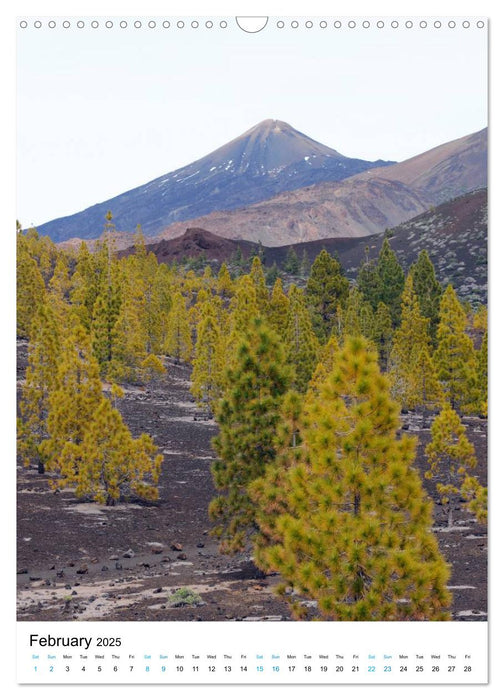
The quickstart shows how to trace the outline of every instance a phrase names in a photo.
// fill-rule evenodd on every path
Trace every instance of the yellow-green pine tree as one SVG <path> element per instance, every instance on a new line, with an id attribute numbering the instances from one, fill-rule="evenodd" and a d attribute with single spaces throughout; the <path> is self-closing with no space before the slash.
<path id="1" fill-rule="evenodd" d="M 191 331 L 188 318 L 185 298 L 179 290 L 173 294 L 172 301 L 172 306 L 167 319 L 167 324 L 168 328 L 165 348 L 167 353 L 173 357 L 178 362 L 181 360 L 188 362 L 191 358 L 192 350 Z"/>
<path id="2" fill-rule="evenodd" d="M 78 473 L 80 457 L 79 446 L 82 442 L 85 430 L 102 398 L 102 394 L 98 363 L 93 354 L 90 339 L 84 328 L 76 323 L 70 330 L 63 342 L 55 386 L 49 395 L 47 425 L 49 436 L 42 444 L 48 470 L 55 472 L 63 478 L 70 477 Z"/>
<path id="3" fill-rule="evenodd" d="M 479 411 L 482 415 L 487 416 L 488 410 L 488 332 L 485 330 L 482 341 L 481 346 L 477 352 L 477 381 L 478 399 Z"/>
<path id="4" fill-rule="evenodd" d="M 486 524 L 488 519 L 488 489 L 481 484 L 476 477 L 466 474 L 462 483 L 460 491 L 461 495 L 465 502 L 464 507 L 472 513 L 481 524 Z"/>
<path id="5" fill-rule="evenodd" d="M 58 255 L 53 274 L 49 282 L 49 302 L 60 324 L 65 324 L 68 315 L 69 307 L 69 296 L 72 285 L 71 282 L 68 261 L 65 253 L 60 251 Z"/>
<path id="6" fill-rule="evenodd" d="M 393 395 L 401 404 L 405 408 L 412 409 L 427 405 L 436 405 L 440 398 L 440 387 L 436 379 L 430 356 L 429 320 L 421 315 L 419 303 L 413 287 L 412 275 L 407 276 L 402 297 L 402 304 L 401 323 L 394 335 L 390 359 L 390 374 Z"/>
<path id="7" fill-rule="evenodd" d="M 272 289 L 267 319 L 270 326 L 279 336 L 285 343 L 288 322 L 289 304 L 289 298 L 283 291 L 282 280 L 277 278 Z"/>
<path id="8" fill-rule="evenodd" d="M 225 262 L 223 262 L 219 270 L 217 281 L 217 291 L 222 297 L 227 298 L 231 297 L 233 293 L 234 287 L 233 282 L 230 275 L 229 270 Z"/>
<path id="9" fill-rule="evenodd" d="M 215 306 L 208 300 L 202 308 L 201 317 L 197 327 L 197 339 L 195 347 L 191 380 L 191 392 L 199 404 L 213 412 L 222 394 L 224 383 L 225 358 L 224 353 L 224 339 L 220 333 Z"/>
<path id="10" fill-rule="evenodd" d="M 262 316 L 266 316 L 268 311 L 269 299 L 269 293 L 266 284 L 265 277 L 260 257 L 256 256 L 253 259 L 250 272 L 250 277 L 255 288 L 256 292 L 256 299 L 259 309 L 259 311 Z"/>
<path id="11" fill-rule="evenodd" d="M 116 381 L 139 381 L 141 373 L 141 366 L 146 357 L 146 339 L 145 326 L 142 322 L 140 311 L 142 304 L 142 299 L 134 292 L 134 288 L 128 284 L 125 288 L 123 300 L 117 320 L 113 328 L 112 358 L 108 366 L 107 373 L 108 377 Z"/>
<path id="12" fill-rule="evenodd" d="M 455 509 L 460 499 L 462 486 L 467 476 L 474 478 L 471 473 L 477 464 L 474 447 L 467 437 L 466 431 L 457 413 L 450 406 L 445 405 L 440 413 L 433 422 L 431 429 L 431 440 L 425 450 L 430 469 L 425 473 L 426 478 L 436 480 L 436 488 L 441 496 L 447 517 L 448 527 L 453 527 Z"/>
<path id="13" fill-rule="evenodd" d="M 289 504 L 288 500 L 289 488 L 287 474 L 289 466 L 300 458 L 302 446 L 302 438 L 304 397 L 297 392 L 290 390 L 283 396 L 275 441 L 276 459 L 267 465 L 267 476 L 255 480 L 248 486 L 248 493 L 253 502 L 260 505 L 260 512 L 258 516 L 260 523 L 260 530 L 254 535 L 254 560 L 257 566 L 266 571 L 270 568 L 267 557 L 269 547 L 277 542 L 276 525 L 277 518 L 288 510 Z"/>
<path id="14" fill-rule="evenodd" d="M 225 352 L 227 357 L 234 358 L 236 355 L 236 349 L 242 335 L 247 331 L 252 320 L 260 317 L 259 306 L 257 302 L 256 289 L 249 275 L 245 274 L 235 280 L 235 293 L 229 305 L 227 346 Z"/>
<path id="15" fill-rule="evenodd" d="M 283 580 L 278 590 L 298 618 L 310 615 L 310 609 L 301 602 L 309 598 L 317 603 L 314 618 L 328 620 L 444 620 L 449 618 L 450 593 L 447 588 L 449 572 L 432 531 L 432 503 L 423 489 L 419 475 L 412 465 L 415 457 L 415 441 L 407 436 L 398 437 L 399 407 L 390 397 L 387 379 L 380 374 L 376 354 L 361 337 L 346 341 L 337 358 L 334 369 L 318 391 L 307 395 L 303 413 L 300 446 L 286 462 L 280 498 L 286 505 L 273 524 L 268 514 L 271 510 L 270 468 L 266 470 L 264 478 L 250 486 L 250 495 L 258 492 L 256 517 L 261 528 L 266 519 L 269 544 L 257 552 L 256 559 L 266 571 L 279 573 Z"/>
<path id="16" fill-rule="evenodd" d="M 371 304 L 364 299 L 364 295 L 355 287 L 351 287 L 344 310 L 342 310 L 343 326 L 342 332 L 343 336 L 350 336 L 363 335 L 372 340 L 374 328 L 374 316 Z"/>
<path id="17" fill-rule="evenodd" d="M 77 447 L 73 446 L 68 450 L 78 468 L 71 473 L 66 473 L 59 483 L 60 486 L 75 488 L 75 493 L 78 498 L 91 497 L 94 501 L 108 505 L 114 505 L 121 499 L 134 495 L 146 500 L 156 500 L 158 496 L 157 484 L 159 479 L 162 460 L 150 436 L 143 434 L 137 439 L 133 439 L 118 410 L 113 407 L 108 399 L 102 398 L 89 422 L 85 425 L 82 441 Z"/>
<path id="18" fill-rule="evenodd" d="M 433 356 L 438 378 L 442 385 L 447 400 L 453 409 L 468 410 L 474 405 L 477 391 L 476 356 L 472 341 L 466 333 L 467 319 L 466 314 L 452 286 L 449 285 L 442 296 L 440 306 L 440 319 L 437 331 L 437 347 Z"/>
<path id="19" fill-rule="evenodd" d="M 49 409 L 49 396 L 55 387 L 60 349 L 60 327 L 51 306 L 44 304 L 37 308 L 31 327 L 31 333 L 28 348 L 28 364 L 24 383 L 22 387 L 20 405 L 21 427 L 19 445 L 19 451 L 27 467 L 33 463 L 37 464 L 39 473 L 45 473 L 45 463 L 43 451 L 41 447 L 42 442 L 48 438 L 47 416 Z"/>
<path id="20" fill-rule="evenodd" d="M 340 348 L 336 336 L 331 336 L 325 345 L 321 350 L 319 354 L 319 360 L 311 379 L 309 383 L 309 391 L 316 393 L 325 380 L 334 369 L 336 359 L 339 353 Z"/>
<path id="21" fill-rule="evenodd" d="M 89 250 L 84 240 L 80 245 L 78 253 L 75 270 L 71 280 L 72 285 L 70 293 L 70 299 L 74 311 L 78 316 L 83 326 L 89 331 L 91 328 L 91 324 L 93 316 L 93 310 L 99 287 L 100 277 L 95 257 Z"/>
<path id="22" fill-rule="evenodd" d="M 295 285 L 291 285 L 289 291 L 289 307 L 285 340 L 288 361 L 294 369 L 293 388 L 301 392 L 305 391 L 314 371 L 318 359 L 319 345 L 313 329 L 309 312 L 306 306 L 303 294 Z"/>
<path id="23" fill-rule="evenodd" d="M 46 292 L 44 281 L 41 273 L 36 262 L 30 253 L 23 234 L 18 234 L 17 262 L 16 273 L 17 308 L 17 333 L 18 337 L 29 338 L 32 320 L 39 307 L 45 302 Z"/>

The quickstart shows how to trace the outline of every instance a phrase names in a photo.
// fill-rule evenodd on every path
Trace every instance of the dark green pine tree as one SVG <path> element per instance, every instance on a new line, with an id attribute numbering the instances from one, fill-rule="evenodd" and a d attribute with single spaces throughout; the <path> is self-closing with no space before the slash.
<path id="1" fill-rule="evenodd" d="M 397 259 L 397 257 L 390 245 L 388 238 L 385 238 L 379 254 L 376 270 L 379 280 L 379 297 L 378 302 L 382 301 L 389 309 L 391 317 L 394 327 L 397 327 L 400 321 L 401 313 L 401 299 L 404 287 L 405 279 L 403 270 Z"/>
<path id="2" fill-rule="evenodd" d="M 212 500 L 209 509 L 210 518 L 217 523 L 212 533 L 220 540 L 220 550 L 229 554 L 246 548 L 248 536 L 256 530 L 255 507 L 247 494 L 249 482 L 263 475 L 267 464 L 275 459 L 275 436 L 280 414 L 280 404 L 291 379 L 283 347 L 275 333 L 268 329 L 262 320 L 258 318 L 252 321 L 237 344 L 236 357 L 231 361 L 228 376 L 227 389 L 216 416 L 220 431 L 213 443 L 218 456 L 212 467 L 214 483 L 219 495 Z"/>
<path id="3" fill-rule="evenodd" d="M 288 273 L 294 275 L 299 274 L 300 270 L 300 262 L 297 254 L 294 248 L 290 246 L 287 253 L 284 263 L 284 270 Z"/>
<path id="4" fill-rule="evenodd" d="M 429 333 L 432 340 L 435 340 L 437 327 L 439 320 L 439 314 L 440 302 L 442 294 L 442 287 L 436 277 L 435 270 L 433 265 L 426 250 L 422 250 L 419 254 L 416 263 L 411 267 L 410 272 L 412 274 L 414 291 L 417 296 L 422 316 L 429 319 Z"/>
<path id="5" fill-rule="evenodd" d="M 323 249 L 312 265 L 306 288 L 306 301 L 312 316 L 313 328 L 320 342 L 326 342 L 334 325 L 336 311 L 339 304 L 344 304 L 349 294 L 349 281 L 343 276 L 339 262 Z"/>
<path id="6" fill-rule="evenodd" d="M 376 260 L 369 260 L 367 255 L 359 270 L 357 278 L 357 284 L 358 290 L 364 295 L 364 300 L 370 303 L 376 313 L 380 300 L 380 287 L 381 289 L 380 279 L 376 267 Z"/>

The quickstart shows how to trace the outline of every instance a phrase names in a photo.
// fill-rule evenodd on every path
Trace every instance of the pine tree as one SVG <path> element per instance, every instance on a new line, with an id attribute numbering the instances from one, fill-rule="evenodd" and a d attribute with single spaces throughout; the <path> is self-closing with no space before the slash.
<path id="1" fill-rule="evenodd" d="M 145 328 L 141 320 L 141 315 L 139 310 L 142 306 L 142 301 L 128 284 L 125 291 L 118 318 L 112 330 L 112 358 L 107 367 L 107 378 L 120 382 L 124 381 L 137 382 L 140 378 L 140 368 L 146 357 L 146 341 Z M 104 343 L 105 348 L 109 347 Z"/>
<path id="2" fill-rule="evenodd" d="M 104 285 L 96 297 L 92 313 L 91 329 L 92 337 L 93 349 L 95 356 L 99 363 L 102 375 L 106 377 L 111 362 L 114 357 L 114 353 L 116 340 L 116 324 L 119 317 L 122 300 L 121 290 L 119 284 L 113 285 Z"/>
<path id="3" fill-rule="evenodd" d="M 342 336 L 353 336 L 362 335 L 371 340 L 373 339 L 374 327 L 374 314 L 370 303 L 364 300 L 364 296 L 356 287 L 352 287 L 347 298 L 345 309 L 342 309 L 342 319 L 343 323 Z"/>
<path id="4" fill-rule="evenodd" d="M 394 335 L 392 348 L 390 356 L 390 374 L 392 385 L 392 394 L 401 404 L 404 408 L 413 409 L 423 406 L 435 406 L 439 404 L 441 397 L 441 387 L 436 378 L 430 354 L 429 320 L 421 315 L 419 303 L 413 287 L 413 280 L 412 275 L 408 275 L 402 297 L 402 304 L 401 323 Z"/>
<path id="5" fill-rule="evenodd" d="M 440 305 L 440 320 L 437 331 L 437 347 L 433 357 L 438 378 L 443 387 L 446 398 L 452 408 L 463 410 L 470 410 L 476 400 L 475 391 L 477 381 L 476 370 L 476 356 L 472 342 L 466 333 L 467 317 L 452 286 L 450 284 L 443 294 Z"/>
<path id="6" fill-rule="evenodd" d="M 98 363 L 93 354 L 89 338 L 81 324 L 74 323 L 64 342 L 54 386 L 49 394 L 47 422 L 48 437 L 42 443 L 40 448 L 47 464 L 47 469 L 54 474 L 50 485 L 55 489 L 68 487 L 74 489 L 77 497 L 91 497 L 96 501 L 113 505 L 123 496 L 132 493 L 144 498 L 157 499 L 157 484 L 162 457 L 155 457 L 156 449 L 151 438 L 144 434 L 134 441 L 118 412 L 102 394 Z"/>
<path id="7" fill-rule="evenodd" d="M 173 296 L 172 301 L 172 307 L 167 318 L 168 330 L 166 344 L 166 352 L 175 358 L 178 363 L 181 359 L 187 362 L 191 359 L 192 349 L 191 332 L 189 322 L 187 316 L 186 302 L 183 296 L 180 292 L 176 292 Z"/>
<path id="8" fill-rule="evenodd" d="M 339 354 L 335 368 L 317 392 L 308 393 L 303 411 L 300 446 L 289 453 L 277 493 L 275 468 L 267 468 L 264 477 L 254 481 L 248 489 L 257 507 L 257 519 L 267 543 L 257 537 L 255 558 L 264 570 L 278 572 L 284 581 L 278 589 L 297 617 L 308 617 L 310 609 L 297 599 L 308 597 L 317 603 L 316 618 L 330 620 L 443 620 L 449 617 L 450 594 L 446 587 L 449 572 L 432 531 L 432 505 L 422 487 L 420 477 L 412 465 L 415 454 L 415 441 L 408 436 L 396 437 L 399 426 L 399 408 L 390 398 L 387 381 L 379 372 L 376 354 L 369 350 L 364 339 L 348 339 Z M 269 514 L 276 508 L 281 511 L 273 521 Z"/>
<path id="9" fill-rule="evenodd" d="M 225 298 L 229 298 L 233 293 L 234 286 L 227 266 L 224 261 L 221 266 L 218 274 L 217 283 L 217 292 Z"/>
<path id="10" fill-rule="evenodd" d="M 289 297 L 283 291 L 282 282 L 281 278 L 277 278 L 273 287 L 268 308 L 268 314 L 267 319 L 270 326 L 280 337 L 285 343 L 288 322 L 289 306 L 290 306 Z"/>
<path id="11" fill-rule="evenodd" d="M 383 302 L 379 302 L 374 318 L 373 331 L 372 339 L 378 350 L 380 367 L 382 371 L 388 371 L 390 354 L 392 347 L 393 333 L 392 320 L 388 308 Z"/>
<path id="12" fill-rule="evenodd" d="M 17 297 L 17 333 L 18 337 L 29 338 L 32 320 L 38 309 L 41 305 L 45 303 L 46 291 L 43 278 L 36 262 L 30 254 L 24 235 L 18 234 L 16 285 Z"/>
<path id="13" fill-rule="evenodd" d="M 99 374 L 99 366 L 93 354 L 90 340 L 84 328 L 78 324 L 74 324 L 65 337 L 62 347 L 54 389 L 49 394 L 47 424 L 49 436 L 41 446 L 46 459 L 48 469 L 64 476 L 78 472 L 78 460 L 69 458 L 73 446 L 78 447 L 82 442 L 85 430 L 102 398 L 101 384 Z"/>
<path id="14" fill-rule="evenodd" d="M 201 319 L 198 324 L 191 380 L 191 392 L 198 402 L 213 413 L 222 394 L 224 382 L 223 377 L 225 363 L 224 350 L 224 339 L 220 333 L 214 305 L 208 300 L 202 310 Z"/>
<path id="15" fill-rule="evenodd" d="M 331 332 L 338 303 L 344 304 L 348 296 L 349 290 L 349 282 L 342 274 L 339 262 L 335 259 L 324 249 L 317 257 L 312 265 L 306 288 L 306 301 L 312 315 L 313 328 L 320 342 L 326 342 Z"/>
<path id="16" fill-rule="evenodd" d="M 338 357 L 340 348 L 336 336 L 331 336 L 324 347 L 321 350 L 319 354 L 319 361 L 309 383 L 309 391 L 316 393 L 330 374 L 331 374 L 335 367 L 336 358 Z"/>
<path id="17" fill-rule="evenodd" d="M 342 336 L 357 336 L 361 334 L 360 312 L 364 301 L 364 295 L 356 288 L 354 287 L 350 289 L 345 308 L 342 313 L 343 327 Z"/>
<path id="18" fill-rule="evenodd" d="M 60 324 L 65 325 L 69 309 L 69 294 L 72 286 L 70 278 L 70 274 L 68 262 L 66 255 L 63 252 L 59 252 L 53 274 L 49 282 L 49 302 Z"/>
<path id="19" fill-rule="evenodd" d="M 77 256 L 76 268 L 72 277 L 71 282 L 70 300 L 72 304 L 73 310 L 79 317 L 81 323 L 86 330 L 90 331 L 93 315 L 93 310 L 99 288 L 100 279 L 101 275 L 99 270 L 96 256 L 91 254 L 84 240 L 80 246 Z"/>
<path id="20" fill-rule="evenodd" d="M 219 406 L 216 418 L 219 426 L 219 434 L 213 442 L 218 458 L 211 467 L 214 483 L 219 495 L 212 500 L 209 509 L 210 518 L 218 523 L 212 533 L 220 539 L 221 551 L 229 553 L 246 549 L 248 536 L 255 530 L 255 509 L 247 494 L 248 483 L 263 474 L 267 464 L 275 459 L 275 435 L 279 417 L 280 403 L 290 380 L 283 349 L 276 334 L 268 329 L 261 319 L 256 319 L 249 326 L 237 348 L 236 358 L 231 359 L 226 392 Z"/>
<path id="21" fill-rule="evenodd" d="M 78 498 L 91 497 L 94 501 L 108 505 L 114 505 L 123 498 L 132 495 L 149 500 L 157 500 L 158 496 L 157 484 L 160 476 L 162 459 L 161 455 L 156 455 L 157 449 L 150 436 L 143 434 L 138 439 L 133 439 L 120 414 L 106 398 L 102 398 L 94 413 L 90 422 L 85 425 L 82 442 L 77 445 L 70 443 L 64 446 L 63 454 L 75 468 L 71 471 L 66 469 L 57 483 L 58 487 L 73 487 Z"/>
<path id="22" fill-rule="evenodd" d="M 35 228 L 30 228 L 24 234 L 20 224 L 16 221 L 17 241 L 18 255 L 22 248 L 33 258 L 42 276 L 45 285 L 47 286 L 52 275 L 56 262 L 57 257 L 59 252 L 55 245 L 48 236 L 40 236 L 38 232 Z"/>
<path id="23" fill-rule="evenodd" d="M 286 272 L 292 275 L 298 275 L 300 271 L 300 264 L 298 256 L 294 248 L 291 245 L 288 249 L 284 262 L 283 267 Z"/>
<path id="24" fill-rule="evenodd" d="M 166 369 L 162 361 L 158 356 L 149 353 L 142 361 L 140 365 L 140 372 L 143 382 L 148 383 L 152 382 L 161 375 L 166 374 Z"/>
<path id="25" fill-rule="evenodd" d="M 370 303 L 374 311 L 376 311 L 380 302 L 383 303 L 381 299 L 381 281 L 377 271 L 376 261 L 366 258 L 359 269 L 357 280 L 357 286 L 359 291 L 363 294 L 365 301 Z"/>
<path id="26" fill-rule="evenodd" d="M 486 524 L 488 519 L 488 491 L 487 487 L 482 486 L 476 477 L 466 474 L 462 483 L 460 491 L 461 495 L 465 502 L 464 507 L 472 513 L 481 524 Z"/>
<path id="27" fill-rule="evenodd" d="M 245 264 L 243 253 L 241 247 L 238 245 L 231 259 L 230 258 L 230 263 L 235 270 L 239 273 L 243 271 Z"/>
<path id="28" fill-rule="evenodd" d="M 488 410 L 488 333 L 485 329 L 480 349 L 477 352 L 477 386 L 479 411 L 482 415 L 487 416 Z"/>
<path id="29" fill-rule="evenodd" d="M 257 304 L 261 315 L 265 315 L 268 310 L 268 303 L 269 295 L 260 258 L 255 256 L 252 262 L 250 274 L 250 277 L 255 288 Z"/>
<path id="30" fill-rule="evenodd" d="M 288 361 L 294 370 L 293 388 L 301 392 L 305 391 L 317 363 L 319 345 L 311 324 L 310 315 L 306 307 L 302 291 L 298 289 L 295 285 L 291 285 L 289 292 L 289 306 L 285 339 Z"/>
<path id="31" fill-rule="evenodd" d="M 235 281 L 235 294 L 231 301 L 230 308 L 231 317 L 230 324 L 233 335 L 240 334 L 244 332 L 248 327 L 251 321 L 260 315 L 259 305 L 257 301 L 257 297 L 256 288 L 250 276 L 251 275 L 243 275 Z"/>
<path id="32" fill-rule="evenodd" d="M 470 471 L 476 467 L 476 460 L 474 447 L 467 437 L 465 428 L 462 424 L 458 415 L 450 406 L 446 405 L 433 422 L 431 429 L 431 440 L 425 451 L 430 467 L 425 476 L 429 479 L 436 479 L 436 488 L 441 497 L 446 514 L 448 527 L 453 527 L 453 517 L 456 506 L 460 499 L 462 487 L 466 478 L 471 476 Z"/>
<path id="33" fill-rule="evenodd" d="M 255 480 L 250 484 L 248 489 L 249 495 L 253 502 L 260 505 L 260 510 L 257 515 L 260 528 L 254 535 L 254 560 L 257 566 L 265 571 L 270 569 L 267 557 L 269 547 L 274 544 L 277 538 L 275 525 L 277 518 L 288 510 L 289 504 L 288 500 L 289 488 L 287 473 L 289 465 L 300 458 L 302 446 L 301 437 L 303 425 L 303 396 L 297 392 L 290 390 L 284 395 L 280 411 L 280 417 L 274 443 L 276 454 L 275 460 L 269 463 L 264 477 Z"/>
<path id="34" fill-rule="evenodd" d="M 421 315 L 429 320 L 429 332 L 431 340 L 435 341 L 437 327 L 439 320 L 439 311 L 442 288 L 436 277 L 435 270 L 433 265 L 426 250 L 422 250 L 418 256 L 417 262 L 409 269 L 413 279 L 413 287 L 418 299 Z"/>
<path id="35" fill-rule="evenodd" d="M 19 451 L 27 467 L 33 462 L 37 464 L 39 473 L 45 473 L 44 455 L 40 444 L 49 437 L 47 422 L 47 418 L 49 407 L 49 396 L 55 387 L 60 349 L 60 338 L 59 327 L 54 313 L 50 305 L 44 304 L 37 308 L 31 327 L 31 335 L 28 348 L 28 364 L 24 383 L 22 388 L 20 405 L 21 425 Z"/>
<path id="36" fill-rule="evenodd" d="M 378 302 L 381 301 L 386 304 L 389 309 L 394 327 L 399 324 L 401 311 L 401 297 L 403 292 L 405 280 L 404 273 L 396 255 L 390 245 L 388 238 L 385 238 L 382 245 L 378 258 L 376 270 L 379 280 L 379 295 Z"/>
<path id="37" fill-rule="evenodd" d="M 152 252 L 147 253 L 144 237 L 139 227 L 135 236 L 135 255 L 130 257 L 127 262 L 125 293 L 133 307 L 130 311 L 135 314 L 142 340 L 143 348 L 140 353 L 143 358 L 150 354 L 162 354 L 168 331 L 168 314 L 171 308 L 171 293 L 172 277 L 166 265 L 158 265 L 156 258 Z"/>

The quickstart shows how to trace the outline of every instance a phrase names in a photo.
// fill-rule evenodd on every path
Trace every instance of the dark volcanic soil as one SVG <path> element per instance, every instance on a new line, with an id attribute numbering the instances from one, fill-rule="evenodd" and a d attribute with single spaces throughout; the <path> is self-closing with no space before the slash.
<path id="1" fill-rule="evenodd" d="M 112 507 L 80 502 L 68 491 L 53 493 L 48 485 L 48 477 L 18 465 L 18 551 L 17 568 L 19 620 L 197 620 L 291 619 L 288 608 L 275 597 L 273 590 L 279 579 L 274 576 L 263 577 L 247 555 L 229 556 L 220 554 L 216 543 L 209 535 L 208 505 L 214 494 L 210 466 L 213 456 L 209 441 L 217 431 L 214 421 L 201 419 L 189 392 L 189 367 L 168 364 L 168 375 L 151 388 L 129 387 L 118 406 L 135 436 L 143 431 L 151 434 L 164 456 L 159 502 L 154 506 L 133 502 Z M 451 588 L 453 595 L 452 615 L 455 620 L 487 620 L 487 530 L 466 511 L 458 510 L 455 515 L 455 527 L 448 532 L 442 508 L 437 503 L 435 525 L 442 552 L 452 566 Z M 466 419 L 468 435 L 476 446 L 479 462 L 478 475 L 486 485 L 486 420 Z M 421 457 L 430 433 L 421 427 L 420 416 L 403 416 L 409 431 L 420 439 L 418 453 Z M 202 598 L 199 604 L 176 607 L 169 599 L 179 588 L 188 588 Z M 26 360 L 26 345 L 19 344 L 19 380 L 23 377 Z M 433 485 L 427 481 L 426 488 L 435 497 Z M 416 461 L 425 470 L 423 458 Z"/>

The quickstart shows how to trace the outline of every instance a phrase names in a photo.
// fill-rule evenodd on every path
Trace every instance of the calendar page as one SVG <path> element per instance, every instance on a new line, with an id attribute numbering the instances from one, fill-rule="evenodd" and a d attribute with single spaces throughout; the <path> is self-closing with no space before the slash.
<path id="1" fill-rule="evenodd" d="M 17 317 L 17 470 L 16 580 L 17 676 L 18 684 L 241 684 L 246 685 L 487 684 L 488 677 L 487 427 L 488 423 L 487 220 L 487 16 L 191 15 L 40 15 L 17 17 Z"/>

